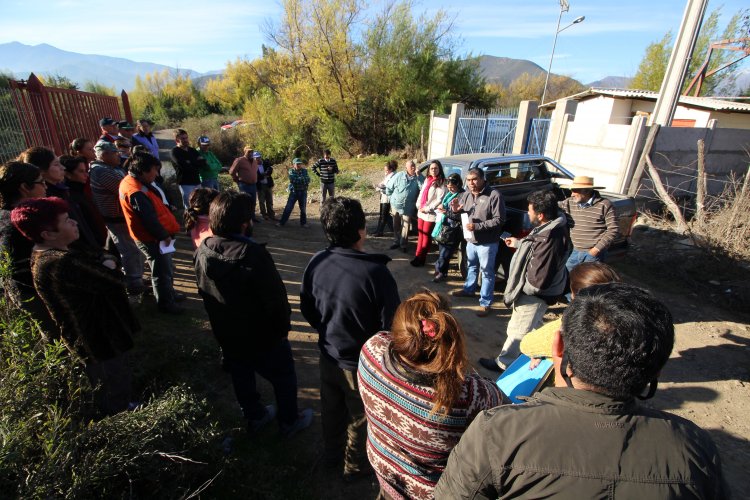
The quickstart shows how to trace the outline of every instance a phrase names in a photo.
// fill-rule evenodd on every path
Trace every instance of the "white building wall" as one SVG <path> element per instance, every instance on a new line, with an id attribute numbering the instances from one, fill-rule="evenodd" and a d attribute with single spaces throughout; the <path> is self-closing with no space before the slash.
<path id="1" fill-rule="evenodd" d="M 428 158 L 440 158 L 451 154 L 450 149 L 452 142 L 449 132 L 449 115 L 433 115 L 430 131 L 430 141 L 428 149 Z"/>
<path id="2" fill-rule="evenodd" d="M 604 186 L 607 191 L 619 191 L 619 180 L 624 151 L 627 143 L 630 125 L 612 125 L 602 124 L 596 125 L 582 121 L 577 113 L 575 121 L 568 124 L 567 131 L 564 141 L 560 163 L 576 175 L 585 175 L 594 177 L 595 183 L 599 186 Z"/>

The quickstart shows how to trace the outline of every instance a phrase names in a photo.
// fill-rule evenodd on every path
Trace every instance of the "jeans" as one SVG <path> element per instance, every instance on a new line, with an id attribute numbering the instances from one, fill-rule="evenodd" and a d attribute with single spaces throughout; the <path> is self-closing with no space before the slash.
<path id="1" fill-rule="evenodd" d="M 394 237 L 394 243 L 399 245 L 403 250 L 408 246 L 409 233 L 411 226 L 411 217 L 398 212 L 392 212 Z"/>
<path id="2" fill-rule="evenodd" d="M 606 250 L 601 252 L 596 256 L 589 254 L 587 250 L 581 250 L 573 249 L 566 263 L 566 267 L 569 272 L 574 268 L 580 264 L 587 262 L 603 262 L 605 259 L 607 254 Z"/>
<path id="3" fill-rule="evenodd" d="M 365 412 L 358 388 L 357 372 L 342 369 L 321 354 L 319 362 L 321 381 L 320 395 L 324 445 L 326 458 L 330 459 L 339 458 L 343 452 L 345 472 L 356 472 L 370 467 L 366 453 L 367 427 Z"/>
<path id="4" fill-rule="evenodd" d="M 393 228 L 393 219 L 390 213 L 390 203 L 380 203 L 380 207 L 379 218 L 375 234 L 382 234 L 387 226 L 392 232 Z"/>
<path id="5" fill-rule="evenodd" d="M 334 198 L 335 194 L 335 183 L 331 182 L 332 183 L 321 183 L 321 197 L 322 195 L 321 203 L 325 201 L 328 195 Z"/>
<path id="6" fill-rule="evenodd" d="M 182 195 L 183 205 L 186 210 L 189 208 L 189 198 L 191 193 L 201 185 L 185 185 L 179 184 L 179 188 Z"/>
<path id="7" fill-rule="evenodd" d="M 297 379 L 292 351 L 289 341 L 285 338 L 279 344 L 268 351 L 248 353 L 249 359 L 240 360 L 224 359 L 223 367 L 231 376 L 235 394 L 244 416 L 248 421 L 257 420 L 263 417 L 266 411 L 256 387 L 256 373 L 270 382 L 273 388 L 278 410 L 277 415 L 278 420 L 281 424 L 290 425 L 294 423 L 298 417 L 297 396 Z"/>
<path id="8" fill-rule="evenodd" d="M 162 254 L 159 249 L 159 242 L 145 242 L 135 241 L 138 247 L 146 258 L 151 268 L 151 278 L 154 296 L 159 307 L 165 307 L 175 304 L 173 282 L 172 253 Z"/>
<path id="9" fill-rule="evenodd" d="M 478 275 L 481 271 L 482 279 L 479 304 L 484 307 L 490 306 L 493 300 L 495 276 L 495 257 L 497 253 L 499 244 L 498 242 L 486 244 L 476 244 L 468 242 L 466 247 L 467 263 L 467 276 L 464 285 L 464 291 L 471 293 L 475 292 L 477 283 Z"/>
<path id="10" fill-rule="evenodd" d="M 432 238 L 431 234 L 436 223 L 417 218 L 418 230 L 418 239 L 415 257 L 419 262 L 424 263 L 432 242 Z"/>
<path id="11" fill-rule="evenodd" d="M 527 295 L 522 293 L 512 305 L 512 314 L 507 329 L 507 338 L 496 360 L 499 366 L 506 368 L 516 360 L 520 354 L 520 347 L 521 341 L 527 333 L 539 327 L 543 324 L 543 317 L 548 307 L 547 303 L 539 297 Z"/>
<path id="12" fill-rule="evenodd" d="M 238 186 L 241 191 L 248 194 L 251 198 L 251 209 L 252 219 L 256 221 L 255 211 L 257 200 L 257 184 L 249 184 L 242 182 L 238 182 Z"/>
<path id="13" fill-rule="evenodd" d="M 262 216 L 272 219 L 275 217 L 273 206 L 273 188 L 265 184 L 262 183 L 258 185 L 258 193 L 257 193 L 260 212 Z"/>
<path id="14" fill-rule="evenodd" d="M 215 179 L 206 179 L 201 182 L 201 186 L 205 188 L 208 188 L 216 190 L 220 190 L 219 182 L 217 178 L 213 178 Z"/>
<path id="15" fill-rule="evenodd" d="M 439 244 L 439 250 L 438 257 L 435 263 L 435 271 L 444 275 L 448 273 L 450 261 L 455 251 L 458 247 L 457 242 L 452 244 Z"/>
<path id="16" fill-rule="evenodd" d="M 295 203 L 298 203 L 300 211 L 300 224 L 304 226 L 307 220 L 306 215 L 306 205 L 307 191 L 294 191 L 289 193 L 288 199 L 286 205 L 279 223 L 280 225 L 284 225 L 288 220 L 294 207 Z"/>
<path id="17" fill-rule="evenodd" d="M 143 256 L 136 243 L 129 234 L 126 223 L 107 223 L 106 226 L 110 236 L 116 247 L 120 255 L 124 273 L 126 280 L 126 287 L 128 291 L 142 291 L 143 287 L 143 281 L 144 261 Z"/>

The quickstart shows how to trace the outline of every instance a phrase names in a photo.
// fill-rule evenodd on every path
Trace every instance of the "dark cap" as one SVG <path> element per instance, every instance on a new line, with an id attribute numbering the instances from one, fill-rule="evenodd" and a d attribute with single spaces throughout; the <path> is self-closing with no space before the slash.
<path id="1" fill-rule="evenodd" d="M 454 174 L 449 175 L 447 179 L 447 182 L 453 184 L 461 186 L 462 182 L 460 175 L 456 173 L 452 173 Z"/>
<path id="2" fill-rule="evenodd" d="M 118 122 L 118 128 L 124 130 L 133 130 L 134 128 L 134 126 L 127 121 L 122 121 Z"/>
<path id="3" fill-rule="evenodd" d="M 100 126 L 104 126 L 117 125 L 117 122 L 111 118 L 107 117 L 106 117 L 99 120 L 99 124 Z"/>

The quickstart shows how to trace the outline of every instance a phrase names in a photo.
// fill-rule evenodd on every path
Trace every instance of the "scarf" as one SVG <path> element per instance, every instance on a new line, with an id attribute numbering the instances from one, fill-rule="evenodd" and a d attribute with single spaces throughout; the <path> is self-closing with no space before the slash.
<path id="1" fill-rule="evenodd" d="M 435 182 L 436 178 L 429 175 L 425 181 L 424 189 L 423 190 L 422 195 L 419 201 L 419 209 L 423 208 L 427 201 L 431 185 Z"/>

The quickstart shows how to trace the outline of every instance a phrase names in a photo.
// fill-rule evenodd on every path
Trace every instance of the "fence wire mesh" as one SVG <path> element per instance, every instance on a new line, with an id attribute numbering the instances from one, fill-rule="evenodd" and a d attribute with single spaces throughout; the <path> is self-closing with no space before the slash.
<path id="1" fill-rule="evenodd" d="M 0 88 L 0 163 L 5 163 L 16 158 L 22 151 L 26 149 L 26 144 L 22 130 L 20 118 L 15 108 L 13 101 L 12 90 L 7 88 Z"/>
<path id="2" fill-rule="evenodd" d="M 482 152 L 493 153 L 510 153 L 512 150 L 518 116 L 518 108 L 486 109 L 466 109 L 459 118 L 453 154 L 478 153 Z"/>

